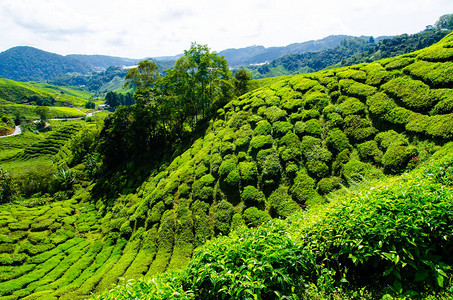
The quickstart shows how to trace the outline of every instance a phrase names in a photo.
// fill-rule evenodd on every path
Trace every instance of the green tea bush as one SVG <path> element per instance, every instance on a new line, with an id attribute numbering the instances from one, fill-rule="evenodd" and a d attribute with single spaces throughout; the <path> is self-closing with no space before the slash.
<path id="1" fill-rule="evenodd" d="M 408 139 L 402 134 L 400 134 L 393 130 L 388 130 L 390 131 L 381 132 L 376 135 L 375 140 L 382 148 L 386 149 L 392 145 L 392 144 L 397 145 L 408 145 L 409 143 Z"/>
<path id="2" fill-rule="evenodd" d="M 311 160 L 306 163 L 306 167 L 309 174 L 316 178 L 320 179 L 321 178 L 327 177 L 329 173 L 329 168 L 326 164 L 325 162 L 314 160 L 315 161 Z"/>
<path id="3" fill-rule="evenodd" d="M 228 235 L 230 231 L 230 229 L 232 218 L 235 212 L 232 204 L 225 200 L 221 200 L 217 205 L 215 209 L 214 218 L 214 222 L 215 230 L 216 234 Z"/>
<path id="4" fill-rule="evenodd" d="M 372 165 L 368 163 L 365 163 L 355 159 L 352 159 L 343 165 L 342 174 L 347 180 L 355 182 L 359 182 L 365 179 L 367 180 L 378 179 L 385 177 L 384 176 L 381 170 L 376 168 Z"/>
<path id="5" fill-rule="evenodd" d="M 249 207 L 244 211 L 243 216 L 246 225 L 250 227 L 257 227 L 268 222 L 272 219 L 268 213 L 262 210 L 260 210 L 256 207 Z"/>
<path id="6" fill-rule="evenodd" d="M 345 116 L 353 114 L 361 114 L 365 112 L 366 106 L 358 99 L 353 97 L 349 97 L 339 105 L 339 109 L 341 113 Z"/>
<path id="7" fill-rule="evenodd" d="M 393 144 L 391 144 L 382 157 L 382 163 L 386 171 L 390 173 L 397 173 L 403 171 L 407 165 L 410 160 L 417 156 L 417 149 L 413 146 L 404 146 Z"/>
<path id="8" fill-rule="evenodd" d="M 330 99 L 328 95 L 326 93 L 318 91 L 316 91 L 305 95 L 304 108 L 309 110 L 311 109 L 315 109 L 319 111 L 322 111 L 326 106 L 330 104 Z"/>
<path id="9" fill-rule="evenodd" d="M 431 92 L 431 97 L 435 98 L 437 103 L 434 107 L 430 112 L 431 115 L 444 114 L 446 114 L 453 113 L 453 90 L 449 89 L 432 89 Z"/>
<path id="10" fill-rule="evenodd" d="M 203 175 L 200 179 L 195 181 L 192 187 L 193 191 L 193 197 L 194 199 L 198 199 L 206 201 L 212 199 L 213 195 L 213 186 L 215 182 L 215 178 L 210 174 Z"/>
<path id="11" fill-rule="evenodd" d="M 368 106 L 369 111 L 373 114 L 378 115 L 384 115 L 393 109 L 397 107 L 395 101 L 386 94 L 382 92 L 379 92 L 369 97 L 367 97 L 366 103 Z"/>
<path id="12" fill-rule="evenodd" d="M 412 76 L 421 80 L 432 87 L 450 87 L 453 82 L 453 79 L 447 74 L 451 74 L 453 71 L 453 62 L 434 63 L 423 61 L 418 61 L 404 69 L 404 72 L 409 74 Z"/>
<path id="13" fill-rule="evenodd" d="M 329 177 L 327 178 L 323 178 L 318 182 L 317 186 L 317 190 L 319 194 L 324 195 L 329 193 L 341 187 L 341 178 L 337 177 Z"/>
<path id="14" fill-rule="evenodd" d="M 383 153 L 379 148 L 377 142 L 373 140 L 369 141 L 367 141 L 358 145 L 357 146 L 358 153 L 361 160 L 367 162 L 369 162 L 380 163 L 383 155 Z"/>
<path id="15" fill-rule="evenodd" d="M 273 123 L 277 121 L 284 121 L 286 120 L 287 112 L 283 110 L 276 106 L 273 106 L 266 108 L 263 112 L 264 115 L 269 122 Z"/>
<path id="16" fill-rule="evenodd" d="M 406 67 L 415 62 L 415 59 L 413 58 L 409 58 L 405 57 L 403 58 L 397 58 L 393 59 L 385 65 L 385 68 L 390 71 L 393 70 L 400 69 L 404 69 L 402 68 Z"/>
<path id="17" fill-rule="evenodd" d="M 419 55 L 417 57 L 418 59 L 423 60 L 434 62 L 443 62 L 447 61 L 452 60 L 453 56 L 453 48 L 447 48 L 440 44 L 438 44 L 422 50 L 421 50 Z"/>
<path id="18" fill-rule="evenodd" d="M 273 143 L 273 140 L 271 135 L 261 135 L 257 136 L 254 136 L 251 141 L 250 143 L 251 151 L 255 153 L 262 149 L 268 148 L 272 147 Z"/>
<path id="19" fill-rule="evenodd" d="M 338 153 L 344 150 L 344 149 L 348 149 L 352 148 L 351 143 L 350 145 L 349 140 L 345 133 L 341 130 L 337 128 L 334 128 L 327 133 L 327 135 L 326 142 L 330 150 L 335 153 Z"/>
<path id="20" fill-rule="evenodd" d="M 372 123 L 370 120 L 362 118 L 356 115 L 349 115 L 344 119 L 345 127 L 344 131 L 348 137 L 350 137 L 353 141 L 357 142 L 371 138 L 377 131 L 377 129 L 373 127 Z"/>
<path id="21" fill-rule="evenodd" d="M 302 137 L 305 133 L 306 124 L 303 122 L 301 121 L 297 121 L 294 126 L 294 130 L 295 134 L 296 134 L 300 137 Z"/>
<path id="22" fill-rule="evenodd" d="M 269 210 L 269 214 L 273 217 L 287 217 L 291 215 L 296 211 L 300 209 L 300 206 L 292 198 L 288 193 L 287 188 L 281 186 L 274 190 L 268 199 Z"/>
<path id="23" fill-rule="evenodd" d="M 239 163 L 238 167 L 242 182 L 246 184 L 256 184 L 258 177 L 258 171 L 257 166 L 255 161 L 244 161 Z"/>
<path id="24" fill-rule="evenodd" d="M 246 299 L 250 298 L 263 299 L 290 297 L 297 292 L 297 287 L 302 287 L 303 283 L 314 275 L 314 262 L 311 255 L 294 244 L 285 232 L 284 226 L 276 224 L 269 228 L 263 229 L 258 228 L 253 231 L 249 229 L 243 229 L 226 239 L 217 239 L 207 244 L 194 254 L 194 258 L 189 266 L 187 282 L 190 282 L 190 290 L 194 292 L 194 298 L 212 299 L 227 298 Z"/>
<path id="25" fill-rule="evenodd" d="M 351 79 L 343 79 L 339 81 L 339 85 L 341 89 L 342 92 L 347 95 L 360 98 L 365 98 L 370 96 L 376 92 L 376 88 L 372 86 L 357 82 Z"/>
<path id="26" fill-rule="evenodd" d="M 291 123 L 284 121 L 278 121 L 273 124 L 273 133 L 275 138 L 281 138 L 293 129 L 293 125 Z"/>
<path id="27" fill-rule="evenodd" d="M 270 151 L 264 155 L 258 158 L 258 162 L 259 168 L 261 172 L 261 182 L 264 187 L 272 187 L 277 185 L 280 179 L 282 171 L 280 162 L 278 154 L 274 151 Z"/>
<path id="28" fill-rule="evenodd" d="M 319 121 L 315 119 L 311 119 L 306 122 L 305 123 L 305 133 L 309 135 L 317 137 L 321 137 L 323 132 L 322 127 Z"/>
<path id="29" fill-rule="evenodd" d="M 433 289 L 447 286 L 452 262 L 448 251 L 452 246 L 451 237 L 453 225 L 451 217 L 452 202 L 447 200 L 451 198 L 452 191 L 431 182 L 419 174 L 404 175 L 398 179 L 392 178 L 378 184 L 367 192 L 345 197 L 324 214 L 321 223 L 317 217 L 311 225 L 304 227 L 302 243 L 309 247 L 314 247 L 322 256 L 327 253 L 335 258 L 325 262 L 336 270 L 342 272 L 337 266 L 347 267 L 346 279 L 355 281 L 358 285 L 371 287 L 370 282 L 377 287 L 377 292 L 385 288 L 387 293 L 397 294 L 410 293 L 416 297 L 421 296 L 427 286 Z M 305 218 L 296 215 L 293 220 L 301 225 L 310 222 Z"/>
<path id="30" fill-rule="evenodd" d="M 422 82 L 417 80 L 413 80 L 409 77 L 399 77 L 391 80 L 383 85 L 382 86 L 385 92 L 395 97 L 401 101 L 407 108 L 411 109 L 420 110 L 424 110 L 431 107 L 433 103 L 433 98 L 430 97 L 430 91 L 428 86 Z"/>
<path id="31" fill-rule="evenodd" d="M 266 120 L 262 120 L 258 122 L 257 122 L 256 126 L 254 130 L 255 135 L 270 135 L 272 132 L 272 127 L 270 123 Z"/>
<path id="32" fill-rule="evenodd" d="M 326 162 L 330 161 L 332 157 L 332 153 L 326 148 L 322 146 L 322 140 L 318 138 L 310 136 L 304 136 L 301 142 L 301 144 L 300 148 L 302 152 L 302 153 L 307 160 L 314 160 L 312 161 L 318 160 Z"/>
<path id="33" fill-rule="evenodd" d="M 364 71 L 352 69 L 353 68 L 349 68 L 345 70 L 337 73 L 337 76 L 342 79 L 348 79 L 348 78 L 352 79 L 356 81 L 363 82 L 367 79 L 367 75 Z"/>
<path id="34" fill-rule="evenodd" d="M 452 138 L 453 136 L 453 114 L 449 114 L 447 115 L 438 115 L 432 116 L 431 115 L 429 124 L 426 129 L 426 133 L 434 137 L 439 137 L 447 140 Z"/>
<path id="35" fill-rule="evenodd" d="M 304 121 L 312 119 L 318 119 L 320 116 L 320 112 L 316 109 L 307 109 L 309 110 L 304 110 L 302 116 L 302 120 Z"/>
<path id="36" fill-rule="evenodd" d="M 252 186 L 248 185 L 250 186 L 245 186 L 242 192 L 241 193 L 241 198 L 244 202 L 245 205 L 249 207 L 257 207 L 264 208 L 265 200 L 265 196 L 263 192 L 259 191 L 256 187 Z"/>
<path id="37" fill-rule="evenodd" d="M 290 80 L 290 84 L 292 84 L 293 89 L 298 91 L 304 93 L 312 88 L 318 84 L 318 82 L 314 80 L 312 80 L 308 78 L 297 78 L 297 77 L 291 82 Z"/>
<path id="38" fill-rule="evenodd" d="M 307 173 L 305 169 L 302 169 L 297 172 L 297 174 L 291 186 L 289 191 L 292 197 L 296 202 L 300 204 L 307 205 L 311 199 L 316 196 L 315 186 L 315 182 Z"/>

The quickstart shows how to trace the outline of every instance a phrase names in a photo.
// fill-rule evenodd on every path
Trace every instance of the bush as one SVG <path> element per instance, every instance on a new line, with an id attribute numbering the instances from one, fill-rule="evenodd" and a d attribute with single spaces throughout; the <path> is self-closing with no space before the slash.
<path id="1" fill-rule="evenodd" d="M 287 217 L 293 214 L 300 209 L 299 205 L 292 199 L 290 195 L 288 195 L 287 191 L 284 187 L 279 187 L 270 195 L 268 200 L 269 206 L 269 214 L 273 217 Z"/>
<path id="2" fill-rule="evenodd" d="M 263 208 L 265 201 L 265 196 L 263 192 L 259 191 L 256 187 L 252 186 L 248 185 L 250 186 L 245 186 L 242 192 L 241 193 L 241 199 L 244 201 L 245 205 L 250 207 L 252 206 L 259 207 Z"/>
<path id="3" fill-rule="evenodd" d="M 257 152 L 262 149 L 272 147 L 273 144 L 273 140 L 271 135 L 261 135 L 257 136 L 254 136 L 251 141 L 250 144 L 250 146 L 253 152 Z"/>
<path id="4" fill-rule="evenodd" d="M 264 115 L 269 122 L 273 123 L 277 121 L 284 121 L 286 120 L 287 112 L 283 110 L 276 106 L 273 106 L 266 108 L 263 112 Z"/>
<path id="5" fill-rule="evenodd" d="M 249 161 L 239 162 L 239 171 L 241 178 L 244 183 L 252 184 L 256 183 L 258 175 L 258 171 L 256 163 L 253 161 L 247 162 Z"/>
<path id="6" fill-rule="evenodd" d="M 411 109 L 420 110 L 424 110 L 432 106 L 433 102 L 433 98 L 429 96 L 430 92 L 429 87 L 422 82 L 417 80 L 413 80 L 408 77 L 399 77 L 391 80 L 383 85 L 381 86 L 388 94 L 393 96 L 397 98 L 403 102 L 405 106 Z"/>
<path id="7" fill-rule="evenodd" d="M 225 200 L 221 200 L 217 205 L 215 209 L 214 218 L 215 232 L 218 234 L 226 235 L 229 233 L 230 229 L 231 221 L 234 214 L 234 208 L 232 204 Z"/>
<path id="8" fill-rule="evenodd" d="M 3 170 L 0 166 L 0 204 L 6 203 L 12 201 L 15 197 L 17 192 L 16 187 L 10 174 L 5 170 Z"/>
<path id="9" fill-rule="evenodd" d="M 270 135 L 272 132 L 272 127 L 270 123 L 266 120 L 262 120 L 258 122 L 257 122 L 256 126 L 254 130 L 255 135 Z"/>
<path id="10" fill-rule="evenodd" d="M 344 120 L 345 124 L 345 128 L 344 132 L 354 141 L 356 142 L 368 139 L 376 133 L 377 129 L 373 127 L 372 122 L 367 119 L 362 118 L 356 115 L 348 115 Z"/>
<path id="11" fill-rule="evenodd" d="M 278 121 L 273 124 L 273 133 L 276 138 L 280 138 L 282 137 L 293 129 L 293 125 L 291 123 L 284 121 Z"/>
<path id="12" fill-rule="evenodd" d="M 379 92 L 367 98 L 366 102 L 368 106 L 369 111 L 374 114 L 377 115 L 384 115 L 393 109 L 397 107 L 397 106 L 393 99 L 388 96 L 384 93 L 383 92 Z"/>
<path id="13" fill-rule="evenodd" d="M 213 186 L 215 182 L 215 178 L 210 174 L 206 174 L 199 179 L 194 182 L 192 187 L 193 191 L 193 197 L 194 199 L 198 199 L 206 201 L 212 199 L 213 195 Z"/>
<path id="14" fill-rule="evenodd" d="M 365 179 L 368 180 L 383 178 L 384 176 L 381 170 L 374 167 L 371 164 L 362 162 L 358 160 L 352 159 L 343 165 L 342 175 L 348 180 L 353 180 L 351 181 L 359 182 Z"/>
<path id="15" fill-rule="evenodd" d="M 357 145 L 357 148 L 360 159 L 367 162 L 371 161 L 376 163 L 380 163 L 383 155 L 382 151 L 378 148 L 378 145 L 376 141 L 372 140 Z"/>
<path id="16" fill-rule="evenodd" d="M 257 227 L 265 223 L 266 223 L 272 219 L 268 213 L 255 207 L 252 207 L 248 208 L 244 211 L 243 216 L 245 220 L 245 224 L 249 226 L 250 227 Z"/>
<path id="17" fill-rule="evenodd" d="M 404 146 L 393 144 L 389 146 L 389 147 L 382 157 L 382 164 L 384 165 L 386 172 L 393 173 L 397 173 L 405 170 L 408 163 L 413 157 L 417 156 L 417 149 L 413 146 Z"/>
<path id="18" fill-rule="evenodd" d="M 408 145 L 408 142 L 409 143 L 407 139 L 404 135 L 400 134 L 393 130 L 388 130 L 390 131 L 381 132 L 377 134 L 374 140 L 383 148 L 386 149 L 392 145 Z"/>
<path id="19" fill-rule="evenodd" d="M 308 175 L 304 169 L 301 169 L 297 174 L 292 185 L 290 189 L 290 193 L 292 197 L 297 203 L 305 205 L 313 198 L 316 196 L 315 185 L 315 181 Z"/>
<path id="20" fill-rule="evenodd" d="M 305 133 L 316 137 L 321 137 L 322 135 L 322 129 L 321 125 L 319 121 L 315 119 L 312 119 L 305 122 Z"/>
<path id="21" fill-rule="evenodd" d="M 435 102 L 437 102 L 433 109 L 430 112 L 431 115 L 442 114 L 446 114 L 453 113 L 453 90 L 449 89 L 439 89 L 435 90 L 431 90 L 431 97 L 435 98 Z"/>
<path id="22" fill-rule="evenodd" d="M 366 106 L 358 99 L 353 97 L 349 97 L 339 105 L 339 109 L 343 116 L 354 114 L 361 114 L 365 112 Z"/>
<path id="23" fill-rule="evenodd" d="M 306 126 L 304 122 L 300 121 L 298 121 L 297 123 L 296 121 L 294 128 L 294 132 L 300 137 L 301 137 L 305 134 L 305 130 Z"/>
<path id="24" fill-rule="evenodd" d="M 326 164 L 325 162 L 314 160 L 316 161 L 311 160 L 306 163 L 307 172 L 314 177 L 319 179 L 328 176 L 329 172 L 329 168 Z"/>
<path id="25" fill-rule="evenodd" d="M 251 230 L 244 228 L 233 234 L 227 239 L 217 239 L 208 243 L 196 252 L 188 270 L 189 274 L 185 281 L 190 283 L 189 287 L 194 293 L 194 299 L 204 299 L 271 299 L 276 297 L 285 298 L 292 297 L 295 288 L 303 286 L 305 281 L 313 276 L 315 264 L 311 254 L 303 250 L 291 240 L 284 227 L 278 224 L 274 224 L 269 227 Z"/>
<path id="26" fill-rule="evenodd" d="M 316 109 L 314 110 L 322 111 L 326 106 L 330 104 L 330 100 L 329 96 L 325 93 L 317 91 L 305 95 L 304 108 L 307 109 Z"/>
<path id="27" fill-rule="evenodd" d="M 301 143 L 301 150 L 304 156 L 307 160 L 307 161 L 312 160 L 318 160 L 326 162 L 330 161 L 332 157 L 332 153 L 322 146 L 322 140 L 311 136 L 304 136 Z"/>
<path id="28" fill-rule="evenodd" d="M 337 128 L 334 128 L 328 132 L 326 140 L 328 146 L 333 152 L 338 153 L 344 150 L 344 149 L 348 149 L 352 148 L 351 143 L 350 145 L 349 140 L 346 135 L 343 131 Z"/>
<path id="29" fill-rule="evenodd" d="M 324 195 L 329 193 L 341 187 L 341 179 L 338 177 L 330 177 L 326 178 L 323 178 L 318 182 L 317 187 L 319 194 Z"/>

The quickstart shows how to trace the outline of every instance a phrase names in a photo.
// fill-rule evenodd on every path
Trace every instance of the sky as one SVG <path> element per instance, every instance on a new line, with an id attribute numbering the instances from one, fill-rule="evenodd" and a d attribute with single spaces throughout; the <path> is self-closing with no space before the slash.
<path id="1" fill-rule="evenodd" d="M 453 13 L 453 0 L 254 0 L 104 0 L 0 0 L 0 53 L 14 46 L 30 46 L 62 55 L 71 54 L 98 54 L 134 58 L 154 57 L 178 54 L 189 48 L 192 42 L 208 45 L 210 49 L 217 52 L 230 48 L 240 48 L 254 45 L 273 46 L 284 46 L 293 43 L 319 39 L 335 34 L 383 36 L 407 33 L 412 34 L 424 30 L 427 25 L 433 25 L 441 15 Z"/>

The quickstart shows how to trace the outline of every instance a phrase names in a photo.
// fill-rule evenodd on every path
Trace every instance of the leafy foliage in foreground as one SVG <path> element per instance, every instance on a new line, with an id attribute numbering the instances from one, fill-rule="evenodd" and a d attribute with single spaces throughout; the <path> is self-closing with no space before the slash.
<path id="1" fill-rule="evenodd" d="M 386 293 L 411 297 L 426 296 L 438 290 L 436 297 L 449 296 L 442 291 L 445 287 L 451 288 L 452 269 L 453 263 L 448 251 L 452 246 L 453 215 L 453 191 L 451 187 L 451 168 L 446 172 L 444 166 L 453 163 L 453 144 L 449 143 L 428 166 L 397 178 L 390 178 L 371 186 L 364 186 L 355 193 L 347 192 L 326 206 L 296 214 L 286 221 L 274 221 L 257 229 L 242 229 L 209 242 L 195 252 L 190 264 L 181 272 L 167 274 L 151 281 L 143 279 L 129 282 L 101 295 L 98 299 L 128 299 L 129 295 L 157 299 L 231 299 L 274 299 L 283 297 L 290 299 L 330 298 L 340 294 L 342 298 L 380 297 Z"/>

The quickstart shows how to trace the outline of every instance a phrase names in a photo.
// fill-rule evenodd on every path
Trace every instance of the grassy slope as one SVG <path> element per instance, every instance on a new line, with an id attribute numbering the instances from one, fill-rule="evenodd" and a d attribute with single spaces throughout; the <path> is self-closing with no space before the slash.
<path id="1" fill-rule="evenodd" d="M 54 98 L 59 103 L 68 102 L 75 106 L 83 106 L 93 94 L 91 93 L 71 88 L 54 86 L 46 83 L 23 82 L 19 82 L 7 79 L 0 79 L 0 85 L 1 89 L 0 96 L 0 100 L 4 100 L 15 103 L 24 103 L 24 97 L 30 98 L 34 95 L 44 98 L 49 97 Z"/>
<path id="2" fill-rule="evenodd" d="M 81 212 L 78 216 L 88 219 L 74 227 L 75 234 L 87 242 L 86 247 L 93 247 L 97 240 L 102 250 L 93 250 L 92 263 L 80 262 L 82 256 L 56 256 L 51 261 L 49 252 L 57 246 L 50 246 L 42 238 L 29 236 L 32 230 L 5 213 L 2 217 L 5 221 L 1 229 L 7 237 L 18 232 L 22 244 L 32 244 L 40 249 L 33 252 L 8 247 L 9 239 L 5 243 L 4 274 L 10 274 L 1 284 L 8 287 L 17 280 L 21 282 L 20 290 L 1 292 L 4 297 L 50 295 L 74 298 L 103 290 L 122 277 L 131 278 L 143 274 L 153 275 L 170 268 L 185 267 L 192 255 L 192 250 L 217 234 L 226 234 L 245 223 L 254 227 L 274 217 L 286 217 L 306 206 L 312 207 L 324 202 L 323 194 L 365 178 L 383 178 L 385 173 L 397 173 L 415 167 L 446 141 L 451 140 L 453 132 L 453 97 L 450 74 L 453 57 L 453 36 L 449 35 L 440 43 L 418 52 L 378 62 L 311 74 L 286 77 L 245 95 L 219 110 L 219 118 L 212 121 L 204 137 L 143 184 L 135 194 L 121 196 L 110 211 L 99 202 L 96 208 L 106 213 L 102 217 Z M 49 236 L 64 227 L 64 222 L 56 221 L 52 230 L 44 234 Z M 54 286 L 49 284 L 49 278 L 72 283 L 67 286 Z M 39 260 L 30 272 L 28 265 L 33 263 L 38 252 L 49 258 Z M 74 273 L 58 271 L 69 265 L 79 269 Z M 75 200 L 88 199 L 88 194 L 80 194 Z M 112 178 L 109 184 L 114 184 L 119 178 Z"/>

